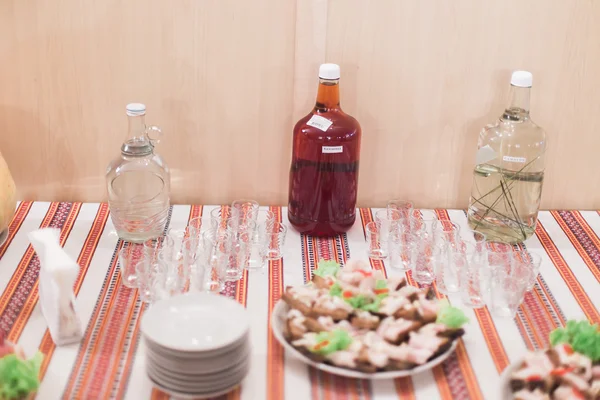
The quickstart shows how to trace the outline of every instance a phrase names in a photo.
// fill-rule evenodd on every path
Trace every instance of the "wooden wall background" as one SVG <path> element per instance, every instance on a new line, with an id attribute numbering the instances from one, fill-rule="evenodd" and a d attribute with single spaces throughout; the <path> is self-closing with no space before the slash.
<path id="1" fill-rule="evenodd" d="M 286 204 L 292 127 L 296 119 L 309 111 L 315 98 L 317 69 L 321 62 L 338 62 L 342 68 L 342 107 L 360 121 L 364 130 L 360 177 L 360 205 L 378 206 L 391 197 L 413 199 L 419 206 L 464 207 L 468 199 L 477 136 L 482 126 L 499 116 L 506 102 L 510 70 L 521 68 L 533 71 L 532 118 L 548 131 L 549 143 L 547 175 L 543 197 L 544 208 L 600 208 L 600 60 L 600 0 L 506 0 L 502 1 L 458 0 L 450 2 L 435 0 L 99 0 L 4 0 L 0 2 L 0 148 L 10 166 L 22 199 L 103 201 L 105 169 L 110 160 L 117 155 L 127 126 L 124 108 L 127 102 L 138 101 L 148 104 L 148 123 L 160 125 L 167 136 L 158 150 L 172 167 L 173 199 L 176 203 L 224 203 L 240 197 L 252 197 L 265 204 Z"/>

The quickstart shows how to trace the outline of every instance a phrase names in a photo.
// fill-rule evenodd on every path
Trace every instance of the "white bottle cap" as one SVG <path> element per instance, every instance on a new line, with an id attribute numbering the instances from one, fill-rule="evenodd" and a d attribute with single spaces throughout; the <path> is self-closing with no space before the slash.
<path id="1" fill-rule="evenodd" d="M 511 85 L 519 87 L 528 88 L 532 87 L 532 73 L 527 71 L 514 71 L 512 74 L 511 81 Z"/>
<path id="2" fill-rule="evenodd" d="M 319 77 L 322 79 L 334 80 L 340 78 L 340 69 L 339 65 L 335 64 L 328 63 L 326 64 L 321 64 L 319 70 Z"/>
<path id="3" fill-rule="evenodd" d="M 129 116 L 138 116 L 145 115 L 146 111 L 146 107 L 144 104 L 140 103 L 131 103 L 126 105 L 126 114 Z"/>

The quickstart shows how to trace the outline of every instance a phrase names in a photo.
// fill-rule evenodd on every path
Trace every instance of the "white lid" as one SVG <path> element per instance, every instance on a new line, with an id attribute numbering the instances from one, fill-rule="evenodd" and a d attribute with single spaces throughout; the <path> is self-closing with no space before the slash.
<path id="1" fill-rule="evenodd" d="M 136 116 L 145 115 L 146 111 L 146 107 L 144 104 L 140 103 L 131 103 L 126 105 L 126 114 L 129 116 Z"/>
<path id="2" fill-rule="evenodd" d="M 335 64 L 328 63 L 324 64 L 321 64 L 319 70 L 319 77 L 322 79 L 327 79 L 332 80 L 341 78 L 340 77 L 340 69 L 339 65 Z"/>
<path id="3" fill-rule="evenodd" d="M 511 80 L 511 85 L 519 87 L 528 88 L 532 87 L 532 73 L 527 71 L 515 71 L 512 73 Z"/>

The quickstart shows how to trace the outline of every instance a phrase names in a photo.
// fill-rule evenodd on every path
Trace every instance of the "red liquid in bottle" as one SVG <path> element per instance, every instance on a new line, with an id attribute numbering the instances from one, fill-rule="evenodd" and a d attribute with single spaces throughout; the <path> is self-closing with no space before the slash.
<path id="1" fill-rule="evenodd" d="M 355 221 L 361 132 L 360 126 L 356 120 L 342 111 L 339 102 L 339 79 L 320 79 L 316 104 L 313 111 L 296 123 L 293 134 L 293 154 L 290 172 L 288 216 L 291 223 L 299 232 L 317 236 L 331 236 L 348 231 Z M 321 116 L 332 123 L 326 128 L 328 122 L 317 119 L 315 124 L 320 127 L 311 126 L 312 116 Z"/>

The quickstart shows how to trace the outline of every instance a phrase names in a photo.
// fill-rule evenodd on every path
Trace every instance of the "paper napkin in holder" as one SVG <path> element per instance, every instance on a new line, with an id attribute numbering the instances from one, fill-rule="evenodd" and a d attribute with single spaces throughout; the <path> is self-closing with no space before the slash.
<path id="1" fill-rule="evenodd" d="M 52 339 L 56 345 L 65 345 L 79 341 L 82 337 L 82 325 L 75 308 L 75 297 L 73 291 L 73 286 L 79 272 L 79 265 L 66 252 L 60 244 L 60 230 L 55 228 L 44 228 L 29 233 L 28 237 L 38 257 L 40 263 L 39 282 L 39 296 L 41 309 L 48 326 Z"/>

